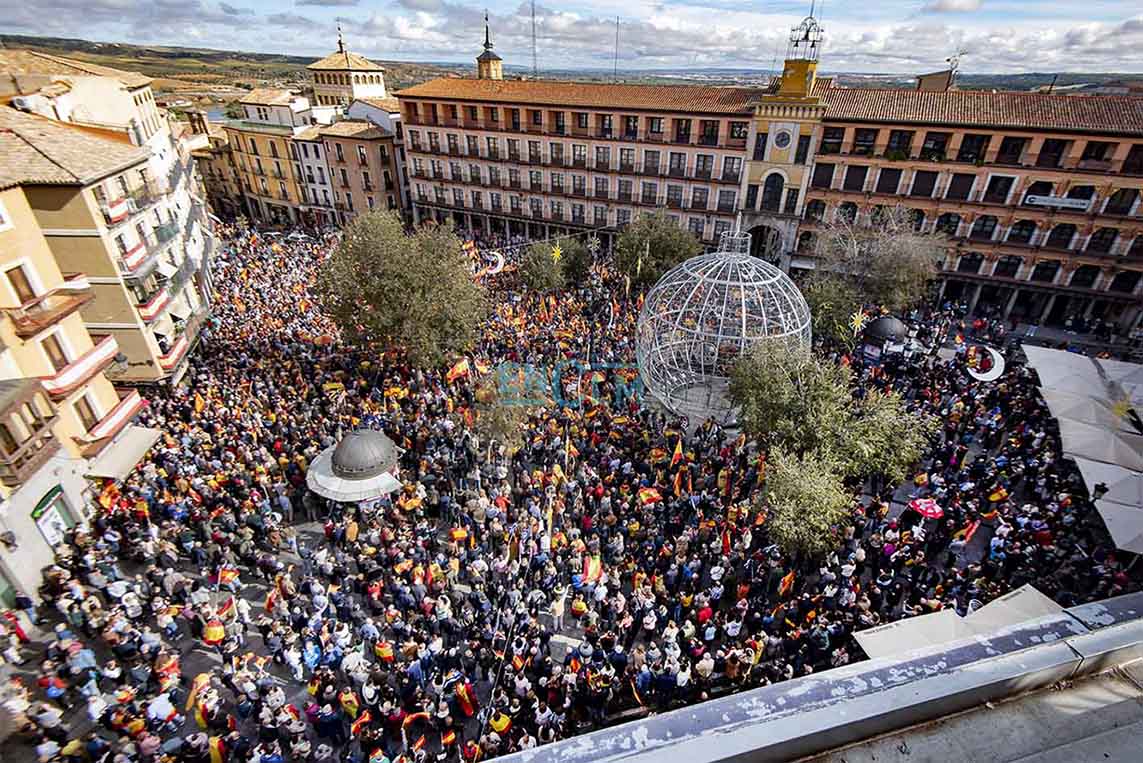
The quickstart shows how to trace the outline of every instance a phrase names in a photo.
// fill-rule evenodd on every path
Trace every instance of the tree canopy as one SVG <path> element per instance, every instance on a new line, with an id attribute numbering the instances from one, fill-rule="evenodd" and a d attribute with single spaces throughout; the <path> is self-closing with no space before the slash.
<path id="1" fill-rule="evenodd" d="M 342 244 L 319 269 L 316 287 L 323 305 L 349 341 L 403 347 L 415 363 L 439 365 L 451 355 L 472 346 L 479 323 L 487 315 L 484 291 L 473 282 L 471 264 L 451 226 L 425 225 L 408 234 L 396 213 L 378 211 L 358 216 L 345 228 Z"/>
<path id="2" fill-rule="evenodd" d="M 622 231 L 616 245 L 616 262 L 619 269 L 629 277 L 632 285 L 640 286 L 652 285 L 668 270 L 702 251 L 702 246 L 692 233 L 682 228 L 661 211 L 649 214 L 642 214 Z"/>
<path id="3" fill-rule="evenodd" d="M 538 241 L 529 246 L 522 259 L 520 269 L 520 275 L 526 286 L 530 289 L 538 291 L 547 291 L 563 288 L 565 281 L 565 266 L 562 253 L 558 260 L 553 254 L 553 244 Z"/>
<path id="4" fill-rule="evenodd" d="M 816 553 L 816 546 L 804 538 L 821 534 L 837 521 L 836 492 L 871 477 L 900 481 L 912 465 L 919 460 L 937 423 L 931 416 L 909 410 L 899 394 L 872 389 L 856 395 L 849 368 L 818 357 L 804 347 L 773 341 L 758 344 L 737 361 L 731 376 L 730 395 L 740 409 L 739 422 L 771 454 L 768 464 L 773 464 L 776 452 L 792 470 L 803 469 L 805 484 L 820 483 L 809 492 L 801 485 L 771 483 L 776 472 L 768 465 L 767 492 L 778 491 L 770 502 L 778 515 L 812 504 L 813 515 L 804 520 L 814 531 L 798 528 L 793 517 L 776 520 L 787 525 L 783 543 L 788 549 Z M 809 498 L 820 490 L 823 496 L 816 504 Z"/>
<path id="5" fill-rule="evenodd" d="M 812 321 L 813 336 L 847 349 L 853 347 L 856 337 L 852 329 L 852 316 L 863 307 L 863 303 L 856 286 L 845 278 L 834 274 L 815 271 L 801 284 L 800 289 L 810 309 Z"/>
<path id="6" fill-rule="evenodd" d="M 911 212 L 901 205 L 890 209 L 880 208 L 870 215 L 835 214 L 814 238 L 814 249 L 818 270 L 848 278 L 864 301 L 882 306 L 891 311 L 898 311 L 915 303 L 924 295 L 928 282 L 935 277 L 939 263 L 944 259 L 948 244 L 944 236 L 918 232 Z"/>
<path id="7" fill-rule="evenodd" d="M 853 503 L 853 496 L 845 490 L 835 465 L 813 452 L 799 457 L 779 449 L 770 453 L 767 462 L 767 474 L 763 499 L 766 516 L 765 528 L 771 539 L 788 552 L 802 553 L 817 557 L 826 554 L 838 545 L 837 528 L 848 515 Z"/>

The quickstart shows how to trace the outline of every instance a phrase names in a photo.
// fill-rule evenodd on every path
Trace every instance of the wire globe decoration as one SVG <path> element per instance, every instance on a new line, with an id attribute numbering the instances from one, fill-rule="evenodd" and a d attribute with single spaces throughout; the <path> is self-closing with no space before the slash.
<path id="1" fill-rule="evenodd" d="M 739 232 L 724 233 L 717 251 L 691 258 L 664 274 L 647 295 L 636 326 L 636 357 L 642 383 L 672 414 L 686 416 L 693 427 L 709 417 L 728 427 L 736 424 L 735 410 L 729 396 L 729 379 L 734 362 L 759 341 L 782 341 L 793 347 L 811 345 L 811 314 L 805 299 L 791 279 L 775 266 L 750 254 L 750 234 Z"/>

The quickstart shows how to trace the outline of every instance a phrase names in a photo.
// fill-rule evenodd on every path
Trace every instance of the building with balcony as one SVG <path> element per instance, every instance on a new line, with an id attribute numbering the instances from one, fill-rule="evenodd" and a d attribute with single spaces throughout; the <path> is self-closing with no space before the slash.
<path id="1" fill-rule="evenodd" d="M 36 167 L 25 153 L 4 140 L 6 160 L 0 164 L 0 601 L 10 605 L 14 590 L 33 591 L 39 585 L 42 569 L 53 561 L 54 552 L 67 528 L 87 522 L 89 502 L 102 480 L 121 478 L 136 464 L 159 434 L 130 423 L 145 403 L 137 390 L 115 389 L 107 373 L 126 362 L 114 335 L 92 335 L 81 314 L 97 297 L 87 274 L 62 272 L 55 253 L 44 236 L 30 198 L 48 166 Z"/>
<path id="2" fill-rule="evenodd" d="M 202 182 L 206 200 L 213 211 L 225 219 L 232 219 L 245 213 L 240 173 L 226 132 L 221 126 L 210 122 L 202 111 L 189 114 L 191 127 L 194 133 L 205 137 L 205 143 L 191 153 L 196 166 L 197 176 Z"/>
<path id="3" fill-rule="evenodd" d="M 541 238 L 566 231 L 595 229 L 606 242 L 641 211 L 665 208 L 670 216 L 703 240 L 711 243 L 732 226 L 744 197 L 746 146 L 751 144 L 757 88 L 639 85 L 499 79 L 499 68 L 477 59 L 478 78 L 439 78 L 398 92 L 415 219 L 454 220 L 467 228 Z"/>
<path id="4" fill-rule="evenodd" d="M 4 151 L 0 155 L 0 172 L 17 178 L 40 231 L 61 271 L 84 273 L 92 296 L 78 309 L 88 331 L 99 340 L 111 339 L 126 361 L 112 372 L 114 381 L 129 384 L 177 381 L 186 365 L 166 369 L 160 360 L 192 324 L 191 318 L 206 311 L 209 284 L 203 280 L 211 239 L 201 204 L 191 199 L 187 185 L 190 159 L 181 157 L 167 176 L 154 177 L 147 149 L 132 144 L 123 133 L 75 125 L 0 107 L 0 127 L 5 137 Z"/>
<path id="5" fill-rule="evenodd" d="M 166 350 L 209 305 L 209 255 L 214 245 L 191 152 L 207 145 L 206 135 L 197 135 L 185 122 L 171 121 L 154 105 L 149 77 L 25 51 L 0 51 L 0 70 L 8 75 L 3 85 L 14 108 L 3 108 L 0 117 L 12 150 L 0 154 L 0 166 L 15 171 L 28 164 L 41 170 L 16 173 L 61 269 L 86 273 L 94 298 L 80 310 L 89 331 L 98 336 L 113 336 L 128 362 L 115 370 L 115 381 L 130 384 L 177 381 L 186 365 L 165 371 L 159 361 Z"/>
<path id="6" fill-rule="evenodd" d="M 244 111 L 244 119 L 227 120 L 223 125 L 239 175 L 246 212 L 252 219 L 287 225 L 298 221 L 301 201 L 299 182 L 300 166 L 294 163 L 291 148 L 292 138 L 316 122 L 308 99 L 287 90 L 255 89 L 239 101 Z"/>
<path id="7" fill-rule="evenodd" d="M 319 133 L 329 174 L 337 222 L 345 223 L 361 212 L 382 209 L 400 212 L 401 206 L 396 140 L 394 133 L 367 120 L 345 119 L 321 128 Z"/>
<path id="8" fill-rule="evenodd" d="M 758 240 L 777 242 L 772 252 L 788 269 L 811 269 L 814 232 L 838 215 L 865 220 L 880 208 L 902 206 L 910 210 L 918 230 L 944 234 L 950 243 L 940 285 L 944 297 L 964 301 L 972 310 L 1030 322 L 1060 324 L 1068 317 L 1101 318 L 1130 329 L 1139 321 L 1143 272 L 1143 98 L 1128 96 L 1077 96 L 1014 92 L 959 91 L 952 89 L 844 89 L 816 76 L 821 31 L 811 17 L 793 31 L 784 70 L 759 98 L 747 171 L 743 224 Z"/>

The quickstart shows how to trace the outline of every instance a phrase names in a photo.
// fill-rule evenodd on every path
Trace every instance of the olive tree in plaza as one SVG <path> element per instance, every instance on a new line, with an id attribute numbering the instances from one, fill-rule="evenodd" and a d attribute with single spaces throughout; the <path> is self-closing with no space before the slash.
<path id="1" fill-rule="evenodd" d="M 842 277 L 853 287 L 863 302 L 875 304 L 891 311 L 899 311 L 914 304 L 924 296 L 928 284 L 936 275 L 939 264 L 944 260 L 948 245 L 947 238 L 940 234 L 919 232 L 913 212 L 901 206 L 890 208 L 879 207 L 867 215 L 838 209 L 831 219 L 822 224 L 814 239 L 816 270 L 812 279 L 825 280 Z"/>
<path id="2" fill-rule="evenodd" d="M 473 280 L 471 263 L 452 227 L 428 223 L 408 234 L 396 213 L 378 211 L 358 216 L 345 229 L 342 244 L 319 268 L 316 288 L 323 306 L 350 341 L 405 348 L 414 363 L 439 366 L 448 356 L 471 348 L 487 309 L 484 291 Z"/>
<path id="3" fill-rule="evenodd" d="M 781 450 L 771 452 L 767 465 L 763 510 L 767 517 L 764 526 L 769 537 L 787 552 L 819 557 L 836 548 L 839 541 L 839 526 L 848 516 L 853 504 L 853 495 L 846 490 L 834 464 L 813 452 L 800 456 Z"/>
<path id="4" fill-rule="evenodd" d="M 561 254 L 553 254 L 553 245 L 543 242 L 537 242 L 528 247 L 521 261 L 520 268 L 520 276 L 526 286 L 530 289 L 537 291 L 548 291 L 562 288 L 565 283 L 565 267 Z"/>
<path id="5" fill-rule="evenodd" d="M 700 253 L 703 247 L 692 233 L 682 228 L 661 211 L 649 214 L 642 214 L 626 227 L 620 235 L 616 245 L 616 264 L 635 286 L 648 286 L 654 284 L 665 272 L 683 261 Z"/>
<path id="6" fill-rule="evenodd" d="M 922 455 L 937 422 L 930 416 L 909 410 L 900 395 L 873 390 L 855 396 L 850 369 L 813 354 L 809 349 L 777 341 L 760 342 L 736 363 L 731 376 L 730 396 L 740 411 L 739 420 L 744 429 L 770 454 L 765 497 L 769 531 L 784 527 L 774 539 L 790 551 L 817 553 L 822 549 L 804 539 L 829 537 L 840 515 L 837 503 L 838 490 L 851 497 L 865 480 L 873 479 L 875 483 L 900 481 Z M 804 469 L 805 485 L 782 484 L 782 472 L 773 468 L 775 453 L 790 470 Z M 822 492 L 822 500 L 815 502 L 804 495 L 811 485 Z"/>

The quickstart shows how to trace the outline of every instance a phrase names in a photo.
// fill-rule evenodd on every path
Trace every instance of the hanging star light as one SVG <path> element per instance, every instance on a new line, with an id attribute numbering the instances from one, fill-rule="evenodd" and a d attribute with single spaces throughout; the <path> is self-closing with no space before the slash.
<path id="1" fill-rule="evenodd" d="M 587 243 L 587 248 L 593 257 L 597 254 L 601 246 L 601 240 L 594 234 L 589 236 Z"/>
<path id="2" fill-rule="evenodd" d="M 1112 405 L 1112 412 L 1119 418 L 1123 418 L 1127 417 L 1133 406 L 1130 400 L 1126 397 L 1115 401 Z"/>
<path id="3" fill-rule="evenodd" d="M 863 311 L 859 310 L 852 315 L 850 324 L 853 331 L 853 335 L 857 336 L 867 323 L 868 317 Z"/>
<path id="4" fill-rule="evenodd" d="M 552 248 L 551 253 L 553 261 L 558 263 L 562 256 L 562 249 L 558 241 Z"/>

